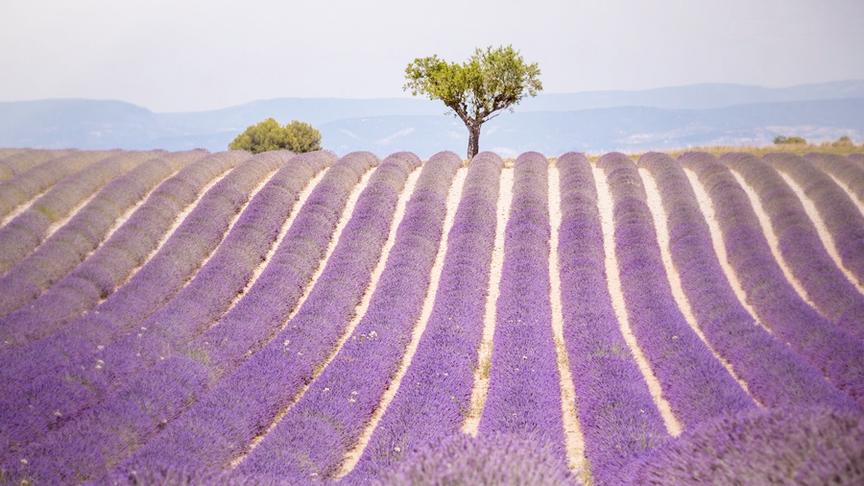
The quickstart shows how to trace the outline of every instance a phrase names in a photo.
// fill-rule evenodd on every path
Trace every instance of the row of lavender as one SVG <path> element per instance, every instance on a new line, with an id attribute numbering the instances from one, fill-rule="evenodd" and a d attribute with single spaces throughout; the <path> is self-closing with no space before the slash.
<path id="1" fill-rule="evenodd" d="M 34 250 L 44 239 L 53 225 L 62 224 L 64 220 L 77 206 L 86 201 L 99 189 L 116 177 L 134 168 L 156 154 L 152 152 L 122 152 L 118 155 L 102 159 L 89 165 L 82 170 L 60 181 L 52 187 L 30 207 L 0 228 L 0 272 L 6 273 L 12 266 Z M 56 164 L 49 164 L 52 171 Z"/>
<path id="2" fill-rule="evenodd" d="M 288 154 L 270 154 L 250 159 L 215 186 L 201 201 L 154 256 L 127 283 L 89 314 L 64 326 L 61 331 L 27 346 L 10 350 L 6 357 L 14 362 L 4 370 L 10 372 L 10 377 L 3 386 L 10 390 L 1 406 L 14 418 L 2 437 L 15 447 L 32 438 L 34 432 L 52 424 L 64 423 L 101 396 L 122 370 L 108 370 L 105 365 L 110 353 L 129 340 L 143 337 L 143 331 L 155 321 L 145 318 L 164 305 L 183 300 L 171 300 L 180 289 L 214 288 L 213 278 L 195 278 L 203 261 L 219 246 L 219 252 L 200 270 L 225 268 L 232 260 L 239 260 L 250 238 L 257 238 L 266 244 L 266 225 L 253 231 L 242 226 L 232 233 L 226 232 L 259 184 L 287 160 Z M 267 197 L 262 196 L 248 214 L 252 219 L 261 222 L 261 215 L 267 216 Z M 255 256 L 253 247 L 252 255 L 246 258 L 248 266 L 260 261 L 262 255 Z M 283 201 L 285 205 L 290 199 L 270 196 L 269 200 Z M 232 235 L 238 235 L 229 241 L 241 244 L 232 246 L 227 239 Z M 224 237 L 229 244 L 219 245 Z M 14 378 L 26 377 L 26 383 Z M 231 282 L 221 276 L 217 280 Z M 123 359 L 137 358 L 132 354 Z"/>
<path id="3" fill-rule="evenodd" d="M 79 264 L 103 242 L 115 221 L 141 201 L 164 179 L 203 156 L 203 152 L 180 152 L 147 161 L 125 174 L 112 180 L 84 207 L 44 242 L 35 251 L 16 263 L 0 280 L 0 285 L 6 290 L 0 298 L 0 315 L 8 313 L 32 300 Z M 47 200 L 56 196 L 58 185 L 37 204 L 32 210 L 38 211 L 47 205 Z M 61 203 L 70 204 L 69 198 L 63 198 Z"/>
<path id="4" fill-rule="evenodd" d="M 4 149 L 0 148 L 0 181 L 5 181 L 14 177 L 36 166 L 46 162 L 69 154 L 71 151 L 61 150 L 16 149 Z"/>
<path id="5" fill-rule="evenodd" d="M 246 296 L 232 310 L 225 318 L 230 318 L 233 314 L 234 319 L 223 319 L 224 326 L 215 326 L 216 333 L 211 333 L 210 339 L 219 338 L 219 334 L 226 331 L 236 333 L 245 331 L 250 336 L 245 336 L 248 343 L 265 338 L 260 334 L 268 331 L 256 328 L 256 322 L 249 322 L 250 312 L 257 312 L 258 314 L 275 313 L 280 307 L 273 309 L 268 306 L 262 309 L 260 304 L 270 302 L 276 302 L 281 296 L 279 290 L 293 290 L 289 277 L 298 270 L 291 264 L 298 263 L 297 256 L 308 258 L 306 280 L 310 279 L 314 264 L 321 256 L 326 241 L 330 235 L 326 231 L 321 234 L 319 249 L 317 253 L 303 251 L 313 249 L 303 247 L 309 237 L 323 230 L 322 222 L 329 220 L 334 224 L 338 216 L 334 211 L 338 212 L 340 201 L 344 204 L 347 190 L 356 183 L 360 172 L 364 171 L 375 159 L 367 154 L 359 154 L 345 159 L 334 171 L 328 171 L 328 175 L 316 187 L 291 229 L 267 269 L 256 282 L 263 284 L 254 286 Z M 239 351 L 240 355 L 231 356 L 227 353 L 223 353 L 224 360 L 220 363 L 211 363 L 215 366 L 220 364 L 223 372 L 228 371 L 233 361 L 240 361 L 243 351 L 236 347 L 234 351 Z M 171 388 L 151 388 L 147 389 L 157 396 L 142 399 L 149 400 L 158 399 L 160 392 L 167 400 Z M 165 367 L 161 369 L 161 373 L 168 383 L 173 383 L 171 372 L 176 373 L 176 368 Z M 157 346 L 173 343 L 164 339 L 151 339 L 147 341 Z M 249 227 L 237 230 L 237 235 L 254 235 L 257 231 L 249 231 Z M 271 204 L 281 202 L 283 204 L 291 199 L 271 196 Z M 293 171 L 302 170 L 302 159 L 291 164 Z M 128 410 L 136 405 L 132 396 L 124 402 Z M 89 418 L 108 419 L 110 415 L 92 413 Z M 290 304 L 283 315 L 279 316 L 274 315 L 274 325 L 285 318 Z M 279 182 L 285 182 L 291 179 L 293 185 L 302 181 L 303 177 L 286 179 Z M 210 341 L 198 341 L 197 348 L 210 346 Z M 102 409 L 114 410 L 119 412 L 121 408 L 110 404 Z M 234 336 L 227 334 L 219 342 L 229 339 L 235 343 Z M 261 212 L 262 208 L 250 208 L 253 216 Z M 124 414 L 118 413 L 113 416 L 122 422 Z M 206 375 L 213 370 L 199 369 L 198 371 Z M 132 391 L 141 394 L 145 390 L 136 390 L 133 386 Z M 104 430 L 99 430 L 97 434 L 111 434 Z M 220 258 L 214 257 L 210 262 L 218 261 Z M 244 245 L 235 245 L 235 250 L 242 247 Z M 144 379 L 144 372 L 137 373 Z M 231 298 L 222 300 L 229 303 Z M 86 466 L 81 465 L 82 470 L 86 470 Z M 201 281 L 206 283 L 210 281 L 206 279 Z M 196 278 L 190 286 L 195 284 Z M 245 315 L 246 319 L 240 321 Z M 173 364 L 179 364 L 176 360 Z M 170 402 L 164 405 L 170 406 Z M 122 390 L 117 393 L 123 394 Z M 206 364 L 210 364 L 208 359 Z"/>
<path id="6" fill-rule="evenodd" d="M 59 329 L 67 322 L 90 310 L 120 287 L 136 270 L 140 268 L 166 243 L 179 216 L 185 210 L 196 206 L 207 187 L 221 175 L 237 166 L 245 158 L 242 154 L 228 152 L 207 157 L 190 165 L 159 185 L 133 214 L 101 245 L 79 265 L 29 304 L 24 306 L 2 318 L 5 345 L 15 347 L 46 337 Z"/>
<path id="7" fill-rule="evenodd" d="M 40 153 L 34 154 L 24 153 L 16 155 L 3 172 L 10 176 L 0 183 L 0 220 L 5 221 L 16 208 L 44 192 L 60 180 L 85 168 L 95 162 L 107 158 L 110 152 L 78 152 L 66 154 Z"/>
<path id="8" fill-rule="evenodd" d="M 127 332 L 140 323 L 153 334 L 113 331 L 104 336 L 103 321 L 82 325 L 75 321 L 69 324 L 79 326 L 57 342 L 37 341 L 34 345 L 8 355 L 10 364 L 22 363 L 22 356 L 39 356 L 76 343 L 74 337 L 82 333 L 99 333 L 100 341 L 93 340 L 73 354 L 34 369 L 14 368 L 9 377 L 42 376 L 47 381 L 25 384 L 31 397 L 40 397 L 57 385 L 68 392 L 58 403 L 31 403 L 29 408 L 51 413 L 54 418 L 23 420 L 27 445 L 12 441 L 28 459 L 26 465 L 12 458 L 6 463 L 32 477 L 65 480 L 98 476 L 148 442 L 142 450 L 122 466 L 121 470 L 172 464 L 199 469 L 222 469 L 233 458 L 244 455 L 248 447 L 275 417 L 287 411 L 279 424 L 241 464 L 236 474 L 272 474 L 304 479 L 333 477 L 388 384 L 406 344 L 423 299 L 425 285 L 407 284 L 403 278 L 427 279 L 438 245 L 422 245 L 417 239 L 437 227 L 438 234 L 420 238 L 432 241 L 440 238 L 443 201 L 458 160 L 443 154 L 427 164 L 417 188 L 417 201 L 412 199 L 405 217 L 406 230 L 400 225 L 393 251 L 370 304 L 367 314 L 331 364 L 321 372 L 320 367 L 331 351 L 367 285 L 363 281 L 363 261 L 341 248 L 350 244 L 344 232 L 335 251 L 297 316 L 278 329 L 287 316 L 285 311 L 280 318 L 264 318 L 271 323 L 266 331 L 249 324 L 282 296 L 253 286 L 231 311 L 242 307 L 247 300 L 260 299 L 231 325 L 230 313 L 219 319 L 232 300 L 229 296 L 247 285 L 254 257 L 235 271 L 226 265 L 241 253 L 242 246 L 259 244 L 258 259 L 278 228 L 278 221 L 285 219 L 285 205 L 280 216 L 254 216 L 255 212 L 279 211 L 262 202 L 253 213 L 251 204 L 247 225 L 227 223 L 231 230 L 212 258 L 196 254 L 191 257 L 208 263 L 199 271 L 187 272 L 186 277 L 195 276 L 187 286 L 171 289 L 145 288 L 144 299 L 155 303 L 142 312 L 151 319 L 127 317 Z M 526 154 L 517 161 L 515 196 L 508 225 L 504 276 L 501 280 L 502 294 L 499 300 L 490 394 L 481 428 L 482 435 L 504 432 L 532 432 L 561 447 L 560 401 L 548 309 L 548 211 L 545 192 L 547 163 L 539 154 Z M 636 334 L 658 377 L 677 417 L 687 426 L 693 426 L 725 409 L 747 409 L 754 406 L 747 396 L 710 355 L 708 349 L 688 327 L 676 306 L 666 285 L 644 286 L 643 281 L 666 282 L 638 176 L 632 163 L 620 157 L 608 156 L 599 162 L 608 177 L 615 202 L 616 231 L 615 236 L 622 282 Z M 589 320 L 595 304 L 590 304 L 581 325 L 595 338 L 609 336 L 600 346 L 611 344 L 608 350 L 587 348 L 571 336 L 580 328 L 579 311 L 568 310 L 571 304 L 583 304 L 582 299 L 565 299 L 568 349 L 576 380 L 579 416 L 586 434 L 586 456 L 596 479 L 610 478 L 638 449 L 649 449 L 655 435 L 660 442 L 665 436 L 659 417 L 649 420 L 655 432 L 647 432 L 644 426 L 638 429 L 643 436 L 629 438 L 634 424 L 644 421 L 654 408 L 638 406 L 639 414 L 626 408 L 612 413 L 596 395 L 614 396 L 615 392 L 631 403 L 647 403 L 650 397 L 634 388 L 614 389 L 622 383 L 608 366 L 610 357 L 621 362 L 620 368 L 638 384 L 632 359 L 624 346 L 613 315 L 598 329 Z M 463 411 L 469 397 L 473 364 L 453 367 L 453 379 L 448 372 L 439 373 L 444 381 L 439 387 L 415 388 L 415 399 L 399 398 L 411 390 L 403 387 L 418 379 L 414 374 L 427 377 L 421 383 L 435 375 L 431 371 L 423 372 L 423 363 L 434 363 L 437 356 L 461 352 L 465 364 L 474 360 L 479 330 L 477 322 L 481 299 L 453 291 L 445 293 L 448 278 L 457 279 L 460 264 L 448 251 L 441 284 L 436 291 L 435 310 L 412 365 L 391 408 L 382 420 L 379 431 L 398 425 L 403 431 L 420 427 L 418 416 L 404 418 L 414 403 L 428 402 L 434 409 L 449 400 L 442 410 L 455 406 Z M 779 387 L 775 377 L 755 363 L 755 344 L 744 338 L 728 343 L 728 333 L 703 329 L 711 343 L 749 385 L 749 391 L 759 403 L 784 403 L 801 399 L 800 389 L 819 400 L 854 407 L 844 395 L 818 378 L 817 366 L 832 379 L 831 372 L 840 373 L 833 381 L 851 392 L 856 389 L 855 368 L 845 374 L 819 362 L 827 358 L 809 342 L 799 342 L 803 350 L 799 349 L 816 367 L 810 369 L 769 335 L 743 317 L 740 321 L 761 332 L 755 339 L 767 342 L 767 349 L 777 349 L 779 371 L 786 360 L 794 370 L 790 388 Z M 561 238 L 562 295 L 585 295 L 586 287 L 569 265 L 579 265 L 602 282 L 597 263 L 582 262 L 580 258 L 568 244 L 597 255 L 597 217 L 592 218 L 590 196 L 571 195 L 575 187 L 564 180 L 587 181 L 591 166 L 577 155 L 566 155 L 559 162 L 562 178 L 562 209 L 564 213 Z M 403 452 L 418 448 L 408 441 L 393 445 L 377 431 L 353 478 L 363 481 L 375 476 L 371 471 L 388 461 L 397 463 Z M 483 260 L 484 245 L 490 245 L 488 212 L 473 215 L 476 220 L 460 222 L 459 213 L 471 211 L 460 204 L 454 229 L 486 224 L 486 239 L 470 239 L 470 243 L 480 247 L 461 248 L 451 231 L 451 252 L 465 252 L 463 265 Z M 487 154 L 473 163 L 462 201 L 468 208 L 469 187 L 489 191 L 496 160 Z M 459 347 L 450 348 L 452 322 L 445 332 L 434 333 L 435 323 L 461 319 L 462 313 L 476 316 L 465 324 L 474 326 Z M 694 243 L 677 252 L 686 255 L 675 259 L 686 284 L 688 272 L 682 269 L 688 262 L 699 261 L 718 266 L 710 255 L 699 260 L 691 256 L 698 244 Z M 699 386 L 704 380 L 662 371 L 674 366 L 689 372 L 712 375 L 710 389 Z M 281 179 L 275 174 L 270 180 L 294 181 L 295 189 L 312 175 L 297 168 L 291 175 L 286 171 Z M 705 309 L 706 315 L 700 322 L 722 322 L 712 300 L 711 306 L 694 304 L 696 310 Z M 225 291 L 218 289 L 211 298 L 205 291 L 217 275 L 227 274 Z M 702 286 L 696 278 L 688 295 L 695 303 L 712 289 Z M 56 370 L 62 370 L 85 385 L 69 387 L 53 376 Z M 365 368 L 369 374 L 361 377 L 352 372 L 361 360 L 373 358 L 369 348 L 376 348 L 376 357 Z M 439 435 L 447 435 L 458 428 L 456 416 L 451 416 L 447 425 L 436 428 Z M 608 431 L 590 424 L 592 420 L 617 426 L 619 431 L 611 440 Z M 316 224 L 308 222 L 304 229 L 298 229 L 294 243 L 298 245 Z M 826 333 L 829 345 L 838 339 L 830 321 L 825 321 Z M 360 281 L 347 282 L 355 292 L 344 292 L 345 275 L 356 275 Z M 677 189 L 673 186 L 668 190 L 661 183 L 665 206 Z M 368 230 L 368 217 L 357 220 L 353 231 Z M 483 288 L 485 277 L 481 270 L 473 287 L 477 293 Z M 304 285 L 292 275 L 296 302 Z M 661 165 L 646 157 L 645 163 L 656 175 Z M 45 440 L 36 440 L 47 422 L 52 429 Z M 248 229 L 260 226 L 267 236 L 253 237 Z M 688 231 L 702 219 L 682 221 L 682 228 Z M 63 458 L 49 465 L 44 460 L 37 465 L 32 458 Z M 608 308 L 608 295 L 597 299 L 599 309 Z M 379 258 L 373 244 L 366 253 L 371 260 Z M 758 312 L 771 312 L 770 303 L 755 306 Z M 430 197 L 439 201 L 438 215 L 432 212 Z M 415 289 L 414 298 L 404 298 L 405 287 Z M 306 280 L 310 279 L 315 260 L 310 258 Z M 381 327 L 388 328 L 387 339 L 378 339 Z M 80 368 L 94 358 L 95 365 L 81 373 Z M 588 231 L 565 231 L 571 223 Z M 309 390 L 302 394 L 303 383 L 315 379 Z M 340 393 L 345 396 L 348 406 L 333 399 Z M 335 310 L 340 319 L 321 319 Z M 695 169 L 699 171 L 713 162 L 703 160 Z M 336 269 L 329 284 L 326 278 L 332 265 Z M 333 308 L 334 301 L 343 301 L 342 311 Z M 312 439 L 305 439 L 307 430 L 317 430 Z M 854 338 L 848 348 L 853 356 L 856 351 Z M 403 419 L 391 419 L 401 408 Z M 484 168 L 483 160 L 489 160 L 494 168 Z M 20 402 L 7 409 L 12 413 L 20 407 Z M 440 387 L 458 387 L 448 394 Z M 284 267 L 282 273 L 292 274 L 295 269 Z M 366 195 L 365 191 L 358 202 L 358 212 Z M 723 287 L 722 278 L 718 278 L 714 287 Z M 532 278 L 518 278 L 525 272 L 532 274 Z M 322 255 L 324 245 L 319 244 L 318 260 Z M 65 415 L 55 405 L 72 411 Z M 722 290 L 728 299 L 731 294 L 728 288 Z M 402 156 L 401 162 L 417 163 Z M 854 320 L 845 319 L 846 325 L 854 325 Z M 322 335 L 322 325 L 331 328 Z M 450 286 L 465 284 L 458 279 Z M 795 296 L 787 293 L 786 297 L 794 302 Z M 656 176 L 658 181 L 666 181 L 665 176 Z M 244 244 L 231 246 L 229 240 Z M 455 396 L 463 397 L 461 407 Z M 83 446 L 70 449 L 69 443 Z M 250 358 L 265 342 L 270 342 Z M 523 297 L 537 293 L 532 300 Z M 365 273 L 372 271 L 367 262 Z M 200 306 L 192 303 L 203 298 Z M 270 264 L 261 279 L 271 270 Z M 292 228 L 301 221 L 299 215 Z M 360 215 L 355 211 L 352 222 Z M 600 315 L 610 315 L 606 309 Z"/>

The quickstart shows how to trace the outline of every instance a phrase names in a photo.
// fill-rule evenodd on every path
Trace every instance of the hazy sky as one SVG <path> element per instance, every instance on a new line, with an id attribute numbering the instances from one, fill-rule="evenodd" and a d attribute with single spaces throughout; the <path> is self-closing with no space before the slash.
<path id="1" fill-rule="evenodd" d="M 405 0 L 360 1 L 356 0 L 281 1 L 275 0 L 0 0 L 0 101 L 54 97 L 76 97 L 127 100 L 161 112 L 223 107 L 256 99 L 287 96 L 377 97 L 402 95 L 403 68 L 412 58 L 436 53 L 449 60 L 462 60 L 477 46 L 513 44 L 527 60 L 540 62 L 546 92 L 646 88 L 704 82 L 731 82 L 777 86 L 864 77 L 864 0 L 431 0 L 420 2 Z"/>

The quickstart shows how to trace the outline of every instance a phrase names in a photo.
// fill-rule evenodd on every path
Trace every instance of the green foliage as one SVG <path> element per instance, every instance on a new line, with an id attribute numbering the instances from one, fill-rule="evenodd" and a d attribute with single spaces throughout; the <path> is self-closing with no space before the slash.
<path id="1" fill-rule="evenodd" d="M 775 137 L 773 142 L 777 145 L 798 144 L 807 144 L 807 141 L 802 137 L 796 136 L 792 136 L 788 137 L 781 135 Z"/>
<path id="2" fill-rule="evenodd" d="M 535 96 L 543 87 L 539 79 L 540 69 L 536 63 L 527 64 L 518 52 L 510 46 L 496 48 L 476 49 L 470 59 L 462 64 L 446 62 L 434 56 L 416 59 L 408 65 L 405 72 L 406 76 L 405 90 L 410 90 L 413 95 L 424 95 L 433 100 L 440 100 L 465 122 L 472 120 L 481 123 L 493 117 L 496 113 L 517 103 L 526 95 Z"/>
<path id="3" fill-rule="evenodd" d="M 854 143 L 849 136 L 842 136 L 832 143 L 833 146 L 838 147 L 853 147 Z"/>
<path id="4" fill-rule="evenodd" d="M 320 132 L 309 124 L 295 120 L 284 126 L 284 133 L 288 149 L 296 153 L 301 153 L 320 150 L 321 137 Z"/>
<path id="5" fill-rule="evenodd" d="M 229 149 L 238 150 L 245 150 L 256 154 L 267 151 L 286 149 L 298 153 L 320 150 L 321 135 L 319 131 L 308 124 L 295 120 L 283 127 L 274 118 L 268 118 L 263 121 L 249 127 L 229 144 Z"/>
<path id="6" fill-rule="evenodd" d="M 242 133 L 235 138 L 229 146 L 230 149 L 239 150 L 245 150 L 254 153 L 283 149 L 287 148 L 287 143 L 285 139 L 284 131 L 278 122 L 272 118 L 269 118 L 257 124 L 250 126 Z"/>
<path id="7" fill-rule="evenodd" d="M 415 95 L 425 96 L 432 100 L 440 100 L 461 119 L 469 130 L 469 158 L 476 154 L 480 125 L 496 116 L 504 109 L 510 109 L 526 96 L 534 96 L 543 89 L 539 76 L 541 71 L 536 63 L 526 63 L 518 51 L 509 46 L 494 48 L 476 49 L 471 57 L 462 64 L 447 62 L 435 56 L 414 59 L 405 70 L 406 81 L 403 89 Z"/>

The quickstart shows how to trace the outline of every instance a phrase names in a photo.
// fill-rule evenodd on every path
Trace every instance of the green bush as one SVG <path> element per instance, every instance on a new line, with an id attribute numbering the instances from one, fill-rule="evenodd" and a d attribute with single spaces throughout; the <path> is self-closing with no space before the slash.
<path id="1" fill-rule="evenodd" d="M 774 138 L 774 144 L 778 145 L 793 144 L 807 144 L 807 141 L 802 137 L 796 136 L 792 136 L 788 137 L 781 135 Z"/>
<path id="2" fill-rule="evenodd" d="M 254 153 L 276 150 L 288 150 L 298 153 L 320 150 L 321 135 L 319 131 L 310 125 L 296 120 L 291 122 L 283 127 L 274 118 L 268 118 L 263 121 L 248 127 L 229 144 L 229 149 L 238 150 L 244 150 Z"/>
<path id="3" fill-rule="evenodd" d="M 321 150 L 320 144 L 321 138 L 320 132 L 309 124 L 295 120 L 286 125 L 283 130 L 286 138 L 288 149 L 294 152 L 299 153 Z"/>
<path id="4" fill-rule="evenodd" d="M 854 143 L 849 136 L 842 136 L 832 143 L 833 146 L 838 147 L 853 147 Z"/>

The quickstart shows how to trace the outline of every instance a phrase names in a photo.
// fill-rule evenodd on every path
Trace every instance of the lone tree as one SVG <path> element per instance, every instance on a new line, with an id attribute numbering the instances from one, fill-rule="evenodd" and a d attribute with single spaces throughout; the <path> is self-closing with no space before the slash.
<path id="1" fill-rule="evenodd" d="M 511 108 L 527 95 L 534 96 L 542 89 L 539 66 L 535 63 L 528 64 L 512 46 L 493 48 L 477 49 L 465 63 L 449 63 L 434 56 L 417 58 L 408 65 L 405 72 L 406 82 L 403 89 L 415 95 L 423 95 L 432 100 L 440 100 L 464 122 L 469 132 L 467 156 L 470 160 L 478 153 L 480 132 L 482 124 L 498 115 L 503 109 Z"/>
<path id="2" fill-rule="evenodd" d="M 249 127 L 229 144 L 229 149 L 240 150 L 246 150 L 253 153 L 285 149 L 298 153 L 320 150 L 321 135 L 319 131 L 308 124 L 296 120 L 291 122 L 283 127 L 273 118 L 268 118 L 263 121 Z"/>

